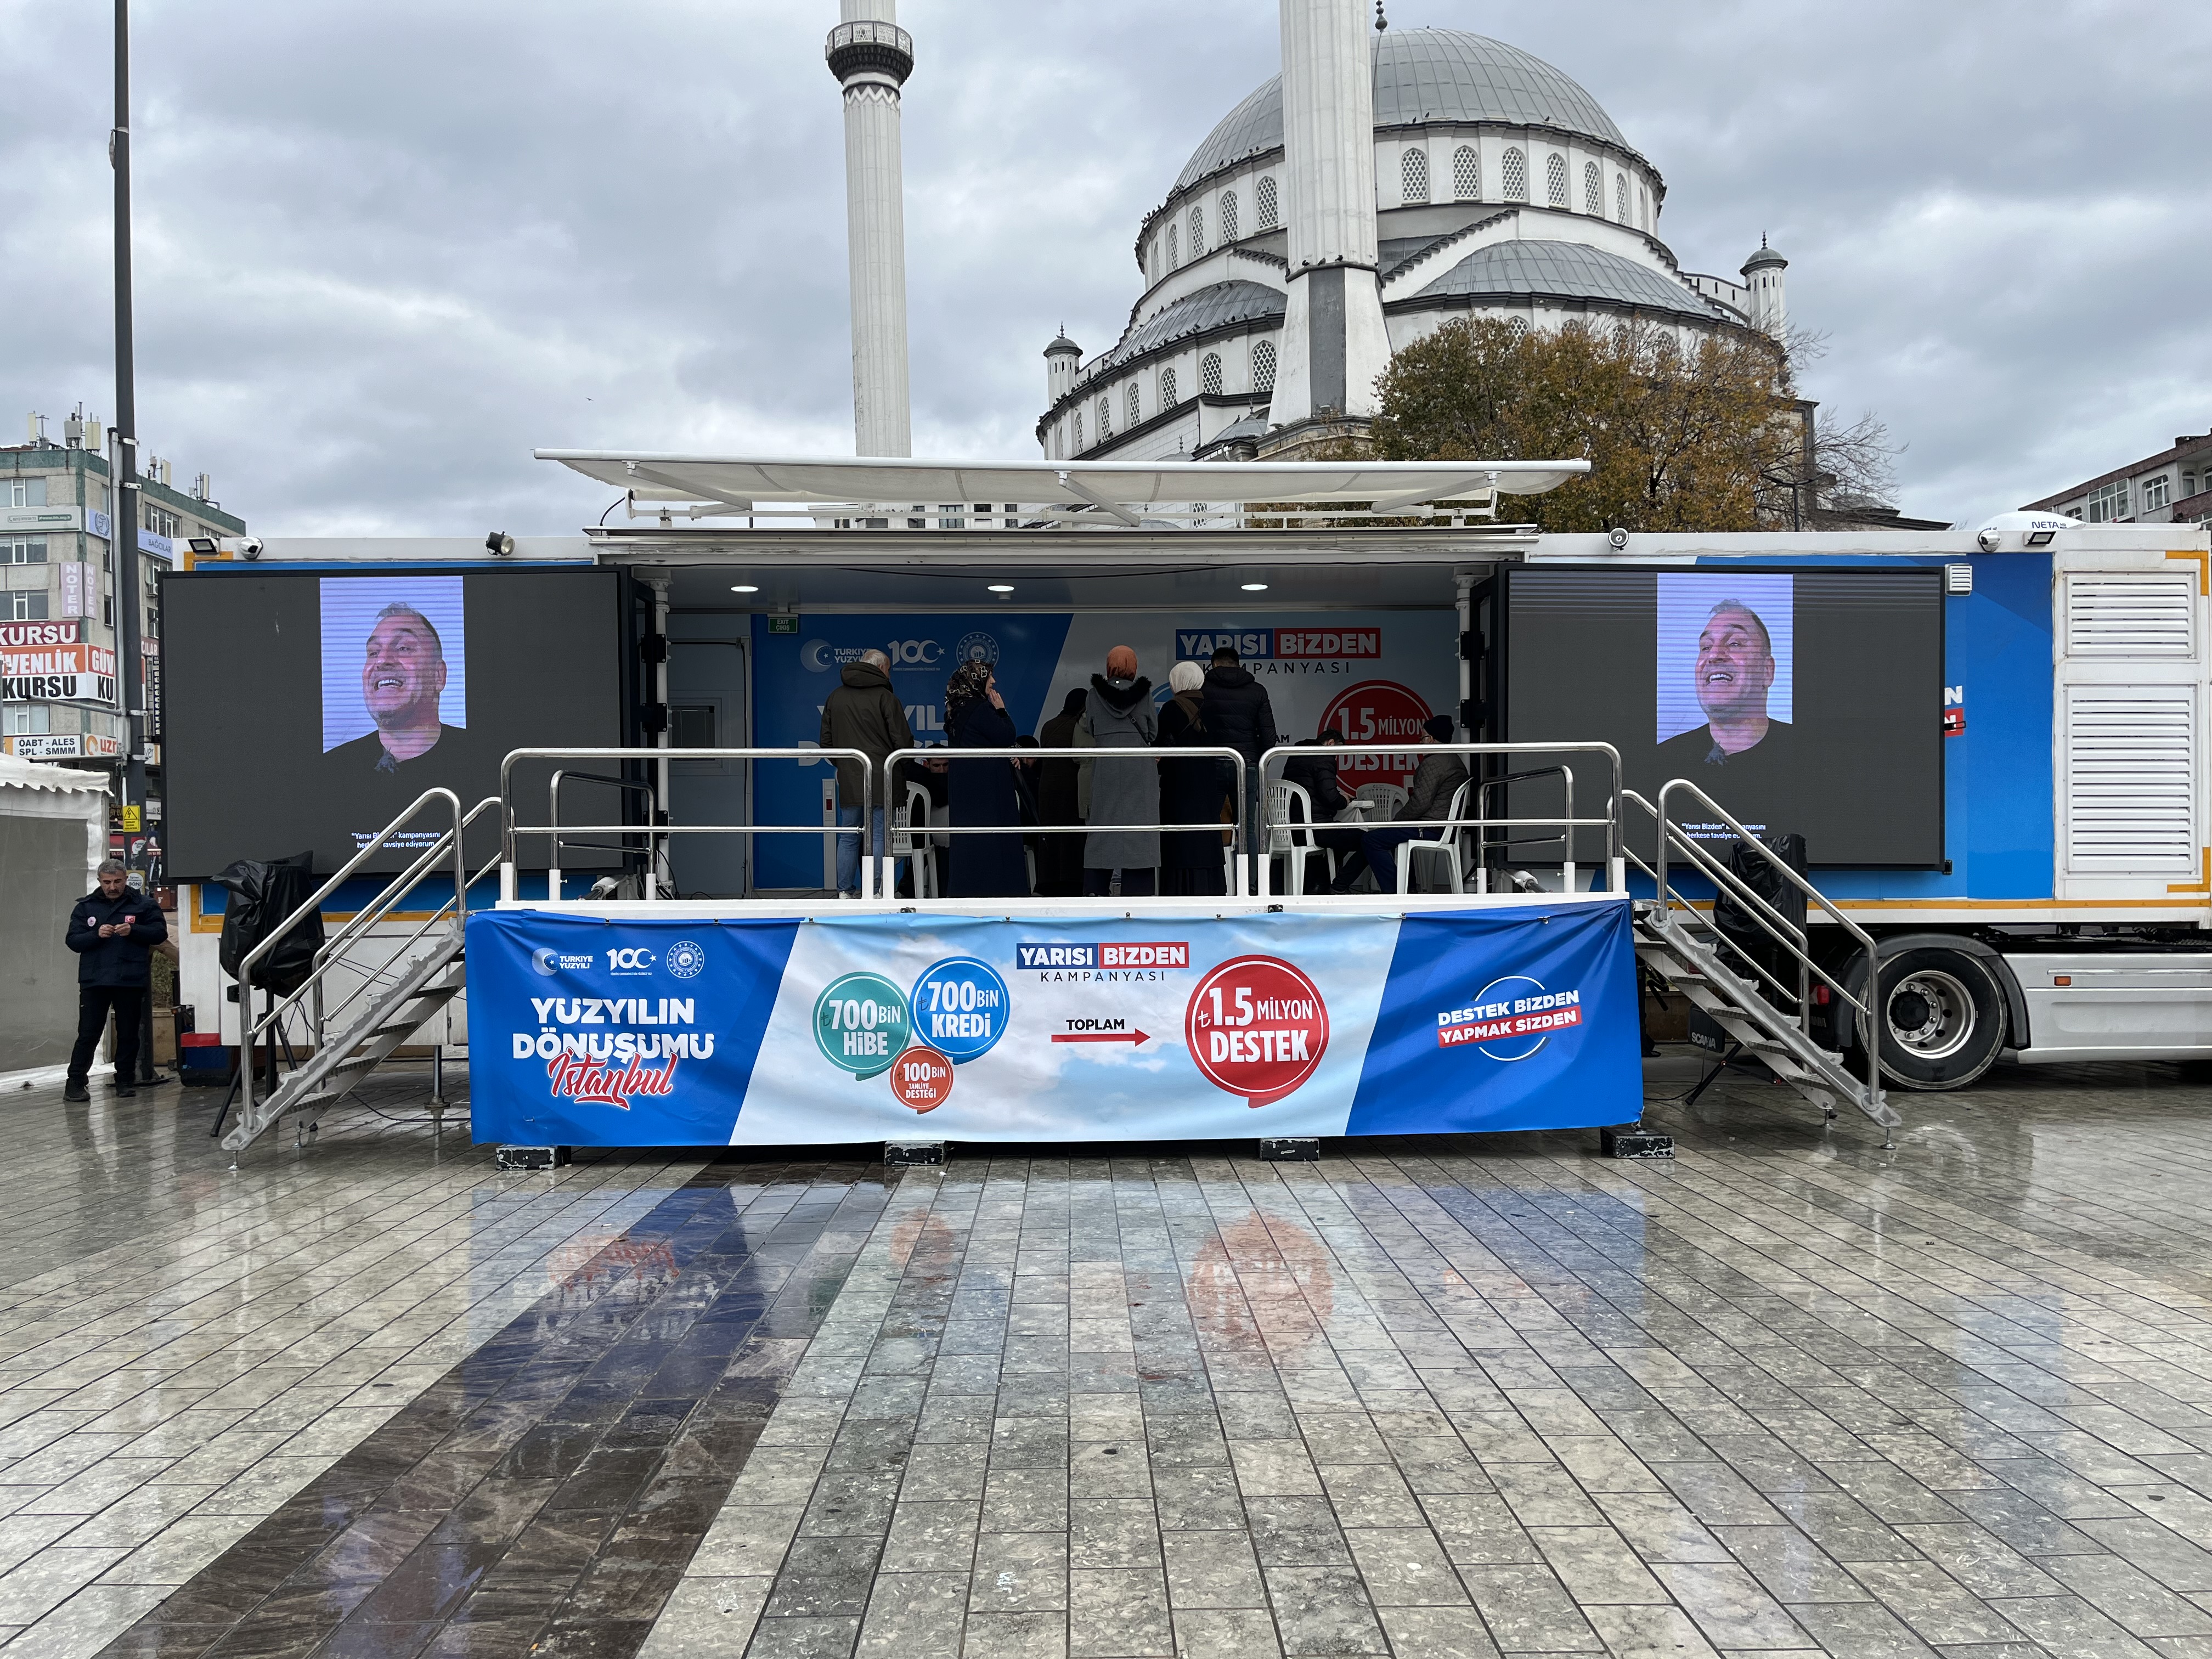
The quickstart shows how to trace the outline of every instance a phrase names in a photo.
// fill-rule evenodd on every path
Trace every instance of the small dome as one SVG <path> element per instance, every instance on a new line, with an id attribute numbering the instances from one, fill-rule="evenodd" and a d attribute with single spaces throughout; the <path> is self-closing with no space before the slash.
<path id="1" fill-rule="evenodd" d="M 1048 358 L 1060 356 L 1071 356 L 1079 358 L 1081 355 L 1080 348 L 1066 337 L 1063 330 L 1045 349 L 1043 355 Z"/>
<path id="2" fill-rule="evenodd" d="M 1789 262 L 1783 255 L 1770 247 L 1763 235 L 1760 248 L 1747 259 L 1741 269 L 1747 275 L 1756 270 L 1769 268 L 1786 268 Z"/>
<path id="3" fill-rule="evenodd" d="M 1489 122 L 1553 128 L 1626 149 L 1631 148 L 1616 125 L 1589 94 L 1559 70 L 1506 43 L 1469 33 L 1439 29 L 1393 29 L 1373 36 L 1373 115 L 1377 130 L 1426 124 Z M 1232 110 L 1200 146 L 1176 183 L 1177 191 L 1235 162 L 1281 147 L 1285 141 L 1280 76 L 1266 82 Z"/>

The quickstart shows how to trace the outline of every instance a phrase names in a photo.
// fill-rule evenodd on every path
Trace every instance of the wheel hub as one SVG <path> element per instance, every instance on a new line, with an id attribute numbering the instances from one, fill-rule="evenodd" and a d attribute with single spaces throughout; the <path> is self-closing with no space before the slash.
<path id="1" fill-rule="evenodd" d="M 1972 1036 L 1976 1019 L 1973 998 L 1965 982 L 1946 971 L 1930 969 L 1915 972 L 1893 987 L 1885 1009 L 1892 1038 L 1905 1054 L 1924 1063 L 1945 1060 L 1966 1047 Z"/>

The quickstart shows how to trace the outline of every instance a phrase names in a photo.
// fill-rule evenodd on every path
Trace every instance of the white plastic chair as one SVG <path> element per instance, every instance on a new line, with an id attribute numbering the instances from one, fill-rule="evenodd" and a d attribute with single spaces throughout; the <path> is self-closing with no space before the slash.
<path id="1" fill-rule="evenodd" d="M 936 899 L 935 860 L 929 847 L 933 837 L 915 831 L 931 822 L 931 803 L 928 790 L 919 783 L 908 783 L 905 805 L 893 810 L 888 838 L 890 858 L 908 860 L 914 873 L 916 899 Z"/>
<path id="2" fill-rule="evenodd" d="M 1402 809 L 1408 798 L 1408 791 L 1401 786 L 1377 782 L 1360 786 L 1355 792 L 1355 799 L 1376 804 L 1378 810 L 1369 814 L 1364 821 L 1370 826 L 1394 819 Z"/>
<path id="3" fill-rule="evenodd" d="M 1413 860 L 1418 854 L 1431 860 L 1440 857 L 1447 863 L 1449 884 L 1444 890 L 1457 894 L 1464 890 L 1459 844 L 1462 825 L 1456 822 L 1463 817 L 1472 782 L 1463 782 L 1455 792 L 1444 817 L 1453 822 L 1441 828 L 1420 831 L 1419 838 L 1400 843 L 1396 850 L 1396 890 L 1402 895 L 1413 891 L 1410 880 Z"/>
<path id="4" fill-rule="evenodd" d="M 1332 880 L 1335 872 L 1334 853 L 1319 846 L 1315 840 L 1315 813 L 1310 794 L 1302 784 L 1274 780 L 1267 786 L 1267 819 L 1269 829 L 1266 851 L 1270 860 L 1279 857 L 1285 860 L 1288 879 L 1282 892 L 1302 896 L 1305 891 L 1305 868 L 1307 859 L 1319 854 L 1326 858 Z"/>

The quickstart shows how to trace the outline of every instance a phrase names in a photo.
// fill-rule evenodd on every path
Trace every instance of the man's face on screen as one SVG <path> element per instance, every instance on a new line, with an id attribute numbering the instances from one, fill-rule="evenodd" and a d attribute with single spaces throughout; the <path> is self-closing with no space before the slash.
<path id="1" fill-rule="evenodd" d="M 1709 618 L 1699 637 L 1694 672 L 1696 697 L 1709 718 L 1721 720 L 1764 714 L 1776 668 L 1758 622 L 1746 611 L 1723 608 Z"/>
<path id="2" fill-rule="evenodd" d="M 380 726 L 408 727 L 437 722 L 439 699 L 447 681 L 447 668 L 435 641 L 419 622 L 402 615 L 382 618 L 368 641 L 362 681 L 365 705 Z"/>

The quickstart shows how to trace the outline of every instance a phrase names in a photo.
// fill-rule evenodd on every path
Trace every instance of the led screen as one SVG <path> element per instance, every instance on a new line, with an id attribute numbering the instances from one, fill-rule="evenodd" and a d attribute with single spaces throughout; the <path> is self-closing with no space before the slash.
<path id="1" fill-rule="evenodd" d="M 1803 834 L 1812 864 L 1935 867 L 1942 862 L 1942 603 L 1939 571 L 1832 568 L 1808 571 L 1703 567 L 1679 569 L 1514 568 L 1506 577 L 1504 734 L 1512 741 L 1605 740 L 1620 750 L 1627 786 L 1656 803 L 1661 785 L 1677 777 L 1694 783 L 1729 814 L 1762 835 Z M 1678 801 L 1671 816 L 1705 839 L 1734 836 L 1710 811 Z M 1599 766 L 1577 764 L 1577 811 L 1602 800 Z M 1550 786 L 1529 783 L 1515 791 L 1518 817 Z"/>
<path id="2" fill-rule="evenodd" d="M 181 879 L 204 879 L 232 861 L 313 852 L 318 873 L 332 872 L 427 788 L 452 788 L 465 807 L 499 792 L 501 763 L 517 747 L 619 745 L 623 731 L 619 575 L 600 570 L 334 574 L 220 570 L 172 576 L 165 581 L 165 773 L 170 866 Z M 363 867 L 378 872 L 401 869 L 447 825 L 428 811 Z M 534 791 L 516 795 L 525 821 L 542 822 L 548 766 L 537 766 Z M 497 847 L 494 815 L 487 815 L 469 841 L 473 868 Z M 566 802 L 571 820 L 613 811 L 608 791 L 587 801 L 580 788 Z M 613 856 L 582 848 L 563 854 L 566 867 L 607 868 Z"/>

